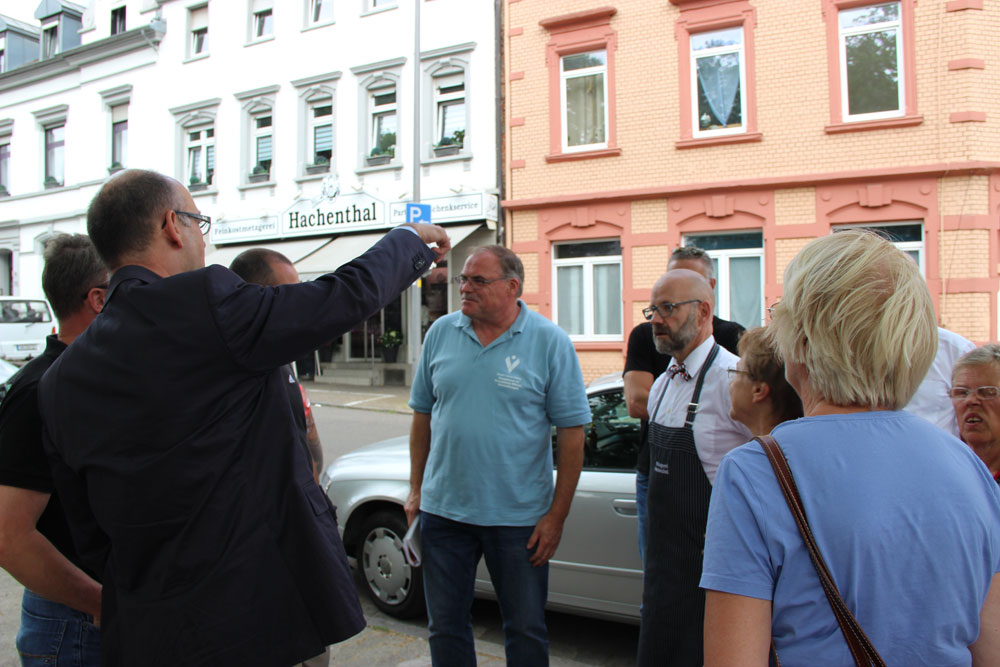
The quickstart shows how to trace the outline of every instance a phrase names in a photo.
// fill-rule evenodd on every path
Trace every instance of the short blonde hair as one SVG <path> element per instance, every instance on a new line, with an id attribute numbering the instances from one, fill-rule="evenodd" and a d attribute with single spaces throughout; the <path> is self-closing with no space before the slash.
<path id="1" fill-rule="evenodd" d="M 806 365 L 811 388 L 830 404 L 896 410 L 907 404 L 928 370 L 937 350 L 937 327 L 930 294 L 915 262 L 878 234 L 856 228 L 821 237 L 807 244 L 785 269 L 783 300 L 772 310 L 773 321 L 768 330 L 786 363 L 797 362 Z"/>

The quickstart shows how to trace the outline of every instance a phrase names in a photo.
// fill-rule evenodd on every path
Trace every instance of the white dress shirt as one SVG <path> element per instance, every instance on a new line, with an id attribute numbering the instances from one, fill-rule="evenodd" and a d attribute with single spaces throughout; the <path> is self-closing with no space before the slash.
<path id="1" fill-rule="evenodd" d="M 736 367 L 739 358 L 720 346 L 717 356 L 706 374 L 693 427 L 695 446 L 709 481 L 713 482 L 719 463 L 727 452 L 751 440 L 753 435 L 746 426 L 730 417 L 730 403 L 728 369 Z M 668 427 L 682 427 L 686 419 L 688 406 L 693 396 L 699 373 L 715 342 L 714 337 L 710 337 L 693 350 L 683 362 L 692 379 L 686 382 L 680 374 L 671 380 L 669 371 L 663 373 L 655 380 L 650 392 L 647 407 L 651 422 Z M 669 364 L 679 363 L 673 357 Z M 666 395 L 660 400 L 666 386 Z"/>
<path id="2" fill-rule="evenodd" d="M 955 361 L 966 353 L 974 349 L 976 345 L 958 334 L 938 327 L 938 351 L 923 380 L 909 403 L 905 406 L 904 410 L 921 417 L 959 438 L 959 430 L 953 404 L 948 394 L 952 384 L 952 372 Z"/>

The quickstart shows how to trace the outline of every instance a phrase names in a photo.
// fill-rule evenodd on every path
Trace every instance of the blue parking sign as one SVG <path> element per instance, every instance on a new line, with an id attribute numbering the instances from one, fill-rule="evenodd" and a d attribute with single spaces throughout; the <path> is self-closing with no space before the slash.
<path id="1" fill-rule="evenodd" d="M 431 223 L 431 209 L 430 205 L 426 204 L 406 203 L 406 222 L 427 223 Z"/>

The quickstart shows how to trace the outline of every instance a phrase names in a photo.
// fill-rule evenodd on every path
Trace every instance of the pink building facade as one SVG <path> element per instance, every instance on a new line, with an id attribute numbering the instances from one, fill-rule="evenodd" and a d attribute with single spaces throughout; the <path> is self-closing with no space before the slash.
<path id="1" fill-rule="evenodd" d="M 620 0 L 613 4 L 559 0 L 506 0 L 504 24 L 505 242 L 523 258 L 526 270 L 524 301 L 568 331 L 575 342 L 587 380 L 621 369 L 627 338 L 675 246 L 694 243 L 709 251 L 716 263 L 718 315 L 753 327 L 766 321 L 766 308 L 781 298 L 784 267 L 808 240 L 849 227 L 876 227 L 916 260 L 928 282 L 941 325 L 980 343 L 997 338 L 1000 195 L 1000 55 L 1000 7 L 978 0 L 862 2 L 855 0 Z"/>

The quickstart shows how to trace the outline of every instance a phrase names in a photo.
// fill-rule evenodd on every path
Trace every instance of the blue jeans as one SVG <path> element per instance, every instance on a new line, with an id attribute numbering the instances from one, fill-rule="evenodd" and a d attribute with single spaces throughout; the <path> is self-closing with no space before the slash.
<path id="1" fill-rule="evenodd" d="M 100 630 L 94 626 L 90 616 L 66 606 L 49 600 L 25 589 L 22 601 L 21 623 L 15 641 L 23 667 L 47 666 L 68 667 L 97 667 L 100 663 Z"/>
<path id="2" fill-rule="evenodd" d="M 648 474 L 636 471 L 636 505 L 638 524 L 638 546 L 641 562 L 645 565 L 645 553 L 648 530 L 648 522 L 647 499 L 649 482 L 649 478 Z"/>
<path id="3" fill-rule="evenodd" d="M 422 571 L 429 622 L 431 658 L 434 667 L 462 667 L 476 665 L 471 614 L 476 569 L 480 558 L 484 557 L 496 592 L 502 615 L 507 664 L 518 666 L 548 665 L 548 641 L 544 611 L 548 586 L 548 565 L 533 567 L 528 560 L 533 552 L 525 547 L 535 527 L 481 526 L 454 521 L 422 511 L 421 520 Z"/>

